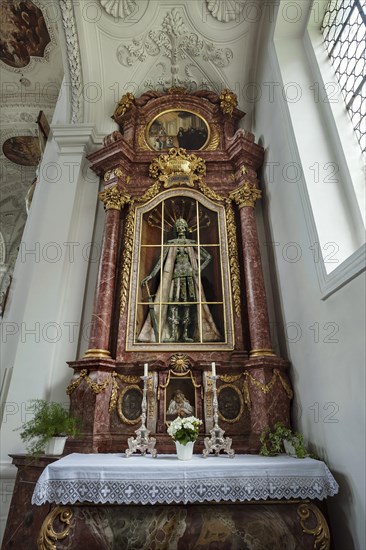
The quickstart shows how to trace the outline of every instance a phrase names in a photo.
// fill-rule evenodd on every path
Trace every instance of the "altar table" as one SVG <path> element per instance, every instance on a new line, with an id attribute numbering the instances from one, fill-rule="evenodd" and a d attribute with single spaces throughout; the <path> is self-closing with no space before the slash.
<path id="1" fill-rule="evenodd" d="M 122 454 L 83 454 L 73 453 L 47 466 L 38 481 L 32 499 L 32 504 L 42 505 L 46 502 L 61 504 L 73 504 L 77 502 L 88 502 L 106 504 L 160 504 L 206 502 L 263 500 L 268 499 L 317 499 L 321 500 L 338 492 L 338 486 L 328 468 L 323 462 L 309 458 L 299 459 L 284 455 L 273 457 L 266 457 L 251 455 L 238 455 L 231 459 L 223 455 L 204 458 L 196 454 L 190 461 L 179 461 L 175 455 L 162 455 L 155 458 L 140 455 L 127 458 Z"/>
<path id="2" fill-rule="evenodd" d="M 32 500 L 33 508 L 42 508 L 51 503 L 38 535 L 38 548 L 74 549 L 84 547 L 90 550 L 110 550 L 117 548 L 128 550 L 250 550 L 258 548 L 265 550 L 296 550 L 331 549 L 330 532 L 324 515 L 325 505 L 320 501 L 338 492 L 338 486 L 325 463 L 308 458 L 298 459 L 287 456 L 265 457 L 250 455 L 236 455 L 232 460 L 224 455 L 205 458 L 196 454 L 190 461 L 179 461 L 175 455 L 161 455 L 156 458 L 138 455 L 127 458 L 122 454 L 80 454 L 74 453 L 48 465 L 37 481 Z"/>

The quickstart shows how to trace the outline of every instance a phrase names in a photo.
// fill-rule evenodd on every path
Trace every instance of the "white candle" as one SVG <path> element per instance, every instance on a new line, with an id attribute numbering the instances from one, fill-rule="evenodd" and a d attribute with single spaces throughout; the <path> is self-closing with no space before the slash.
<path id="1" fill-rule="evenodd" d="M 145 363 L 144 366 L 144 377 L 147 377 L 148 375 L 148 363 Z"/>
<path id="2" fill-rule="evenodd" d="M 212 362 L 211 367 L 212 365 L 212 376 L 216 376 L 216 367 L 215 362 Z"/>

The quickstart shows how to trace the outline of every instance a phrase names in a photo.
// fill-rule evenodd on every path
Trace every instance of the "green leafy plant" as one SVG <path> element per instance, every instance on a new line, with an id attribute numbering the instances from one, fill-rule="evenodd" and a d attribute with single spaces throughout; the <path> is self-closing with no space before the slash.
<path id="1" fill-rule="evenodd" d="M 26 422 L 18 429 L 21 430 L 20 435 L 21 439 L 27 444 L 26 448 L 29 453 L 34 456 L 39 456 L 44 450 L 46 445 L 52 437 L 67 436 L 76 436 L 80 434 L 80 420 L 72 415 L 64 406 L 59 403 L 47 401 L 40 399 L 30 401 L 34 410 L 34 416 L 30 420 Z"/>
<path id="2" fill-rule="evenodd" d="M 178 417 L 172 421 L 167 430 L 168 434 L 172 437 L 174 441 L 177 441 L 183 445 L 185 445 L 190 441 L 195 442 L 198 436 L 199 427 L 203 422 L 197 418 L 193 416 L 182 418 Z"/>
<path id="3" fill-rule="evenodd" d="M 298 432 L 294 432 L 282 423 L 277 421 L 272 430 L 268 426 L 264 429 L 260 437 L 261 447 L 260 454 L 264 456 L 274 456 L 285 452 L 284 443 L 285 439 L 293 446 L 295 453 L 298 458 L 304 458 L 310 455 L 305 447 L 303 435 Z"/>

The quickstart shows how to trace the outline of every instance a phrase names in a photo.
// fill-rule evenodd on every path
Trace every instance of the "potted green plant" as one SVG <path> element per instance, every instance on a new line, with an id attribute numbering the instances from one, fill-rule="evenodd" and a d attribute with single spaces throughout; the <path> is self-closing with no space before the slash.
<path id="1" fill-rule="evenodd" d="M 66 440 L 68 436 L 75 436 L 80 434 L 80 420 L 72 415 L 62 404 L 55 402 L 50 402 L 40 399 L 31 401 L 34 411 L 34 416 L 20 427 L 20 437 L 27 445 L 27 451 L 34 456 L 39 456 L 43 451 L 45 454 L 58 455 L 62 454 Z"/>
<path id="2" fill-rule="evenodd" d="M 274 456 L 285 452 L 290 455 L 302 458 L 309 456 L 309 454 L 305 446 L 303 435 L 298 432 L 294 432 L 289 428 L 285 426 L 282 422 L 277 422 L 272 429 L 266 427 L 262 432 L 260 439 L 261 445 L 260 454 L 264 456 Z"/>

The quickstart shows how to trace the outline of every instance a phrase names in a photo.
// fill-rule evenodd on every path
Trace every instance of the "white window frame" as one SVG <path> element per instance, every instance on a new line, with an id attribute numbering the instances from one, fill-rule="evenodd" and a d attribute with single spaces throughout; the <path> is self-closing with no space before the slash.
<path id="1" fill-rule="evenodd" d="M 322 299 L 325 299 L 365 269 L 366 255 L 364 216 L 365 171 L 360 148 L 349 117 L 338 85 L 332 87 L 332 97 L 326 97 L 331 83 L 336 83 L 335 75 L 328 57 L 320 29 L 327 0 L 317 0 L 307 3 L 282 0 L 279 6 L 274 33 L 274 67 L 284 87 L 294 80 L 302 91 L 300 102 L 285 102 L 289 134 L 293 142 L 292 153 L 295 162 L 302 166 L 303 176 L 299 185 L 310 241 L 312 248 L 319 242 L 319 255 L 315 255 L 315 265 Z M 327 195 L 327 188 L 314 181 L 314 158 L 319 161 L 320 170 L 335 162 L 339 168 L 339 178 Z M 337 265 L 327 265 L 329 246 L 333 241 L 342 243 Z M 288 16 L 297 9 L 297 18 Z M 318 91 L 319 99 L 314 96 Z M 291 63 L 295 58 L 297 64 Z"/>

